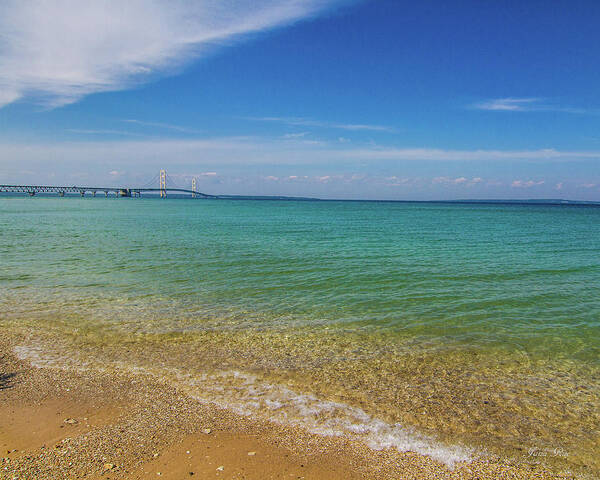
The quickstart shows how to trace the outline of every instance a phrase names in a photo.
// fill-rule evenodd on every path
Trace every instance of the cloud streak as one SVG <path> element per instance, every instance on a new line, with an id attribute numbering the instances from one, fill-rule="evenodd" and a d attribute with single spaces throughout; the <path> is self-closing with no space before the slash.
<path id="1" fill-rule="evenodd" d="M 50 2 L 31 0 L 3 0 L 0 6 L 0 107 L 21 99 L 30 98 L 49 107 L 56 107 L 75 102 L 88 94 L 126 89 L 157 77 L 175 73 L 189 62 L 204 56 L 218 46 L 230 44 L 249 34 L 264 31 L 313 16 L 344 1 L 338 0 L 209 0 L 191 2 L 172 0 L 139 0 L 94 2 L 75 0 L 58 0 Z"/>
<path id="2" fill-rule="evenodd" d="M 313 144 L 302 139 L 274 139 L 258 137 L 219 137 L 199 139 L 143 139 L 95 141 L 79 141 L 24 143 L 8 142 L 0 143 L 0 167 L 9 168 L 15 162 L 39 161 L 60 163 L 72 159 L 79 164 L 84 161 L 91 166 L 110 158 L 128 166 L 143 165 L 168 165 L 174 162 L 181 164 L 197 164 L 201 158 L 218 164 L 241 165 L 289 164 L 301 165 L 341 163 L 398 162 L 450 162 L 459 160 L 472 162 L 507 161 L 540 161 L 545 162 L 600 161 L 600 151 L 564 151 L 552 149 L 526 150 L 451 150 L 424 148 L 350 147 L 346 144 L 321 142 Z M 467 178 L 459 177 L 451 179 L 456 183 L 467 182 Z M 469 178 L 467 183 L 479 183 L 481 178 Z"/>
<path id="3" fill-rule="evenodd" d="M 596 114 L 600 113 L 598 110 L 569 107 L 565 107 L 544 102 L 542 98 L 532 97 L 519 98 L 513 97 L 491 99 L 472 105 L 471 107 L 479 110 L 511 112 L 557 112 L 577 114 Z"/>
<path id="4" fill-rule="evenodd" d="M 199 133 L 199 130 L 192 129 L 187 127 L 171 124 L 159 122 L 142 121 L 135 119 L 124 119 L 120 121 L 127 123 L 144 127 L 163 129 L 176 131 L 184 133 Z"/>
<path id="5" fill-rule="evenodd" d="M 372 131 L 392 133 L 396 131 L 393 127 L 380 125 L 345 123 L 340 123 L 320 121 L 311 119 L 291 117 L 273 117 L 267 116 L 265 117 L 245 117 L 246 120 L 266 122 L 273 122 L 280 123 L 292 126 L 313 127 L 337 129 L 352 131 Z"/>
<path id="6" fill-rule="evenodd" d="M 530 180 L 526 181 L 522 180 L 515 180 L 511 183 L 511 187 L 516 188 L 529 188 L 542 185 L 546 182 L 544 180 L 536 181 Z"/>
<path id="7" fill-rule="evenodd" d="M 481 110 L 502 111 L 529 111 L 535 103 L 540 100 L 537 98 L 515 98 L 509 97 L 507 98 L 492 99 L 476 104 L 474 107 Z"/>

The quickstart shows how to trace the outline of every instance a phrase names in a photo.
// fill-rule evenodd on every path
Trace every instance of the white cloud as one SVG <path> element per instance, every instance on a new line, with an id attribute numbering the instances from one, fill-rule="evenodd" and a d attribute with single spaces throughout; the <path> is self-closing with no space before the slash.
<path id="1" fill-rule="evenodd" d="M 302 141 L 254 137 L 219 137 L 200 139 L 143 139 L 95 141 L 40 142 L 0 142 L 0 168 L 15 172 L 14 165 L 21 165 L 25 168 L 42 171 L 48 170 L 51 166 L 84 165 L 86 169 L 92 169 L 111 159 L 111 167 L 132 171 L 166 168 L 171 164 L 199 166 L 210 173 L 226 165 L 338 165 L 379 163 L 394 165 L 398 162 L 415 163 L 461 160 L 475 163 L 513 161 L 565 162 L 586 160 L 597 164 L 600 159 L 600 151 L 522 150 L 524 151 L 416 149 L 369 147 L 352 147 L 338 142 L 311 144 Z M 441 183 L 444 178 L 448 182 L 457 180 L 449 177 L 437 177 L 436 183 Z"/>
<path id="2" fill-rule="evenodd" d="M 115 135 L 145 137 L 146 135 L 141 134 L 127 131 L 106 129 L 67 129 L 66 132 L 88 135 Z"/>
<path id="3" fill-rule="evenodd" d="M 3 0 L 0 5 L 0 107 L 22 98 L 31 97 L 48 106 L 54 107 L 72 103 L 89 94 L 124 89 L 158 76 L 172 74 L 191 60 L 204 56 L 213 49 L 239 39 L 242 35 L 270 29 L 312 16 L 343 0 L 212 0 L 194 1 L 172 0 L 109 0 L 105 1 L 57 0 L 50 2 L 38 0 Z"/>
<path id="4" fill-rule="evenodd" d="M 597 186 L 599 184 L 593 183 L 587 183 L 580 185 L 585 188 L 593 188 Z"/>
<path id="5" fill-rule="evenodd" d="M 402 187 L 414 185 L 416 179 L 407 178 L 399 177 L 394 175 L 394 176 L 387 177 L 383 179 L 383 184 L 387 186 L 396 187 Z"/>
<path id="6" fill-rule="evenodd" d="M 528 97 L 522 98 L 509 97 L 505 98 L 490 99 L 470 106 L 475 109 L 492 111 L 531 112 L 539 112 L 548 111 L 569 113 L 578 114 L 597 114 L 600 112 L 596 109 L 587 109 L 564 106 L 548 103 L 543 103 L 543 99 L 535 97 Z"/>
<path id="7" fill-rule="evenodd" d="M 555 189 L 558 190 L 562 190 L 563 186 L 564 186 L 564 182 L 559 182 L 555 185 Z"/>
<path id="8" fill-rule="evenodd" d="M 457 160 L 462 161 L 513 160 L 558 160 L 593 159 L 600 159 L 600 151 L 561 151 L 553 149 L 523 150 L 450 150 L 423 148 L 388 148 L 375 147 L 371 148 L 358 148 L 344 151 L 344 157 L 349 158 L 358 158 L 364 160 L 376 159 L 381 160 L 408 160 L 453 161 Z"/>
<path id="9" fill-rule="evenodd" d="M 353 131 L 371 131 L 388 132 L 390 133 L 396 130 L 392 127 L 379 125 L 329 122 L 303 118 L 289 117 L 268 117 L 243 117 L 247 120 L 266 122 L 276 122 L 294 126 L 315 127 L 338 129 Z"/>
<path id="10" fill-rule="evenodd" d="M 299 138 L 304 137 L 309 134 L 307 133 L 309 132 L 301 132 L 297 133 L 288 133 L 284 135 L 283 134 L 283 138 Z"/>
<path id="11" fill-rule="evenodd" d="M 525 181 L 521 180 L 515 180 L 511 183 L 511 187 L 518 188 L 528 188 L 536 186 L 542 185 L 546 182 L 544 180 L 538 181 L 537 182 L 532 180 Z"/>
<path id="12" fill-rule="evenodd" d="M 437 184 L 449 183 L 452 180 L 448 177 L 442 176 L 438 177 L 436 177 L 432 179 L 432 183 Z"/>
<path id="13" fill-rule="evenodd" d="M 123 119 L 122 122 L 124 122 L 141 126 L 146 127 L 165 129 L 177 131 L 185 133 L 199 133 L 199 131 L 194 129 L 177 125 L 159 122 L 155 122 L 143 121 L 135 119 Z"/>
<path id="14" fill-rule="evenodd" d="M 11 88 L 8 84 L 4 84 L 0 83 L 0 108 L 5 105 L 9 104 L 19 99 L 21 95 L 17 89 Z"/>
<path id="15" fill-rule="evenodd" d="M 470 181 L 465 177 L 452 178 L 444 176 L 433 177 L 432 182 L 434 184 L 445 184 L 452 185 L 450 184 L 459 185 L 470 185 L 481 182 L 481 177 L 474 178 Z"/>
<path id="16" fill-rule="evenodd" d="M 475 108 L 483 110 L 508 111 L 524 111 L 529 109 L 532 104 L 540 100 L 537 98 L 517 98 L 509 97 L 507 98 L 501 98 L 488 100 L 475 105 Z"/>

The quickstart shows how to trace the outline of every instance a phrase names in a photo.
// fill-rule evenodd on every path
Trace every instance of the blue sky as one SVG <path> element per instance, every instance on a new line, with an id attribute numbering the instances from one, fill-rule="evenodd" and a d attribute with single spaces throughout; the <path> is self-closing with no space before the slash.
<path id="1" fill-rule="evenodd" d="M 477 1 L 209 0 L 194 2 L 141 1 L 115 2 L 27 2 L 8 0 L 0 4 L 0 183 L 144 185 L 163 167 L 180 186 L 189 186 L 195 176 L 202 191 L 215 194 L 299 195 L 329 198 L 425 199 L 488 198 L 561 198 L 600 200 L 600 32 L 600 3 L 596 1 Z"/>

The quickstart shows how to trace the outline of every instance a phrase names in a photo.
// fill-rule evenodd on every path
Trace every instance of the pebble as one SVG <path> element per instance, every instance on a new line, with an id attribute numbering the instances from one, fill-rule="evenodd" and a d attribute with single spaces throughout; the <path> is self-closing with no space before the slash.
<path id="1" fill-rule="evenodd" d="M 65 423 L 73 425 L 78 423 L 79 422 L 75 419 L 71 418 L 68 418 L 64 420 Z"/>
<path id="2" fill-rule="evenodd" d="M 251 451 L 246 454 L 249 456 L 255 456 L 256 454 L 256 452 L 255 451 Z"/>
<path id="3" fill-rule="evenodd" d="M 215 469 L 218 471 L 222 471 L 224 470 L 224 466 L 220 466 Z"/>
<path id="4" fill-rule="evenodd" d="M 209 434 L 213 431 L 209 428 L 204 429 L 202 431 L 204 432 L 202 433 Z"/>
<path id="5" fill-rule="evenodd" d="M 111 463 L 108 463 L 104 464 L 104 471 L 106 471 L 111 470 L 115 468 L 115 465 Z"/>

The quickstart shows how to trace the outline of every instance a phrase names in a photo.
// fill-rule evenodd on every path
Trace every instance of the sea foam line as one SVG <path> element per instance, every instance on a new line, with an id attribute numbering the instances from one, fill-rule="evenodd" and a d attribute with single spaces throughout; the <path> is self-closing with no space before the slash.
<path id="1" fill-rule="evenodd" d="M 298 426 L 311 433 L 326 436 L 344 436 L 361 441 L 374 450 L 393 448 L 401 452 L 413 452 L 430 457 L 452 469 L 459 463 L 472 461 L 475 450 L 462 446 L 447 445 L 398 423 L 392 424 L 371 416 L 362 409 L 338 402 L 321 399 L 311 394 L 297 392 L 283 385 L 261 381 L 254 375 L 234 370 L 215 373 L 189 374 L 176 369 L 156 369 L 119 362 L 110 363 L 110 367 L 80 361 L 73 355 L 66 356 L 53 353 L 41 346 L 19 345 L 13 349 L 19 359 L 27 361 L 34 367 L 83 371 L 93 369 L 103 371 L 116 370 L 131 374 L 149 376 L 182 389 L 192 398 L 204 404 L 212 404 L 245 416 L 257 416 L 278 424 Z"/>

